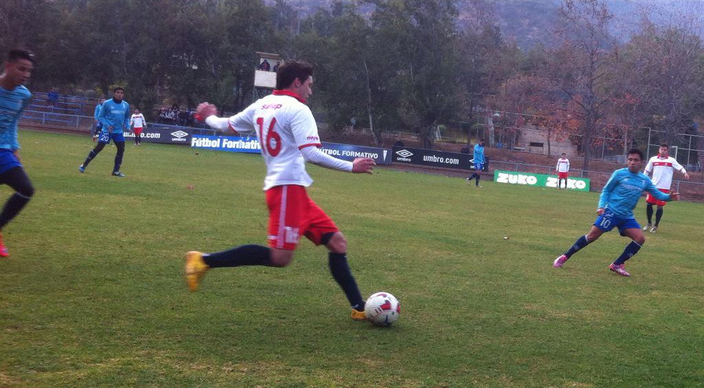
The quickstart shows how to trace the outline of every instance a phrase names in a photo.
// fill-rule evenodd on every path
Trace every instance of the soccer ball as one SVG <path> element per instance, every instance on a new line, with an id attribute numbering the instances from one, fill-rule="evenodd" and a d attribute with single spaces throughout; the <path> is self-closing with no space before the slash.
<path id="1" fill-rule="evenodd" d="M 399 302 L 392 294 L 385 292 L 377 292 L 368 298 L 365 304 L 365 312 L 367 319 L 375 325 L 380 326 L 390 326 L 396 321 L 397 321 L 400 315 L 400 306 Z"/>

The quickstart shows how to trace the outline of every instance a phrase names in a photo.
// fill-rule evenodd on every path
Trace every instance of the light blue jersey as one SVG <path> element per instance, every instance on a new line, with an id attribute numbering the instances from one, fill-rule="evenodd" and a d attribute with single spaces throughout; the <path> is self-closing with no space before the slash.
<path id="1" fill-rule="evenodd" d="M 114 127 L 109 133 L 123 133 L 129 126 L 131 114 L 130 113 L 129 104 L 124 100 L 119 103 L 115 102 L 112 98 L 104 102 L 99 113 L 99 121 L 103 124 L 102 131 L 107 133 L 110 126 Z"/>
<path id="2" fill-rule="evenodd" d="M 474 147 L 473 156 L 474 164 L 483 164 L 485 163 L 484 154 L 484 147 L 479 145 L 480 144 L 476 144 Z"/>
<path id="3" fill-rule="evenodd" d="M 598 208 L 603 208 L 607 210 L 621 218 L 634 218 L 633 211 L 637 204 L 643 192 L 646 191 L 659 200 L 666 201 L 670 201 L 670 195 L 659 191 L 648 177 L 644 174 L 640 172 L 634 173 L 630 172 L 628 168 L 622 168 L 614 172 L 607 183 L 604 187 L 600 196 Z"/>
<path id="4" fill-rule="evenodd" d="M 20 148 L 17 135 L 18 123 L 22 111 L 30 104 L 31 96 L 31 92 L 24 86 L 20 85 L 11 90 L 0 87 L 0 149 L 15 150 Z"/>
<path id="5" fill-rule="evenodd" d="M 96 105 L 94 113 L 94 119 L 97 121 L 101 120 L 100 119 L 100 115 L 102 104 L 101 105 L 100 103 Z"/>

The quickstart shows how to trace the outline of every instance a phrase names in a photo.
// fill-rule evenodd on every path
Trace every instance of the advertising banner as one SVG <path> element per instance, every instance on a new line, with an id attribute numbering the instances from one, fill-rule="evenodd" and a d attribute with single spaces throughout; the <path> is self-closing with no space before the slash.
<path id="1" fill-rule="evenodd" d="M 202 148 L 223 151 L 253 153 L 261 153 L 260 144 L 257 137 L 211 136 L 206 135 L 193 135 L 190 142 L 192 148 Z M 326 153 L 336 158 L 351 161 L 356 158 L 365 157 L 374 159 L 377 164 L 391 164 L 391 151 L 386 149 L 324 142 L 321 150 Z"/>
<path id="2" fill-rule="evenodd" d="M 378 165 L 385 164 L 391 164 L 391 150 L 387 149 L 343 144 L 323 142 L 322 151 L 336 158 L 345 160 L 352 161 L 356 158 L 372 158 Z"/>
<path id="3" fill-rule="evenodd" d="M 143 142 L 174 144 L 183 144 L 188 145 L 191 141 L 191 134 L 180 129 L 150 128 L 149 126 L 143 130 L 141 138 Z M 124 135 L 125 139 L 130 139 L 132 142 L 135 137 L 134 133 L 125 132 Z"/>
<path id="4" fill-rule="evenodd" d="M 394 163 L 404 164 L 419 165 L 467 170 L 475 170 L 472 154 L 455 153 L 431 150 L 402 147 L 393 147 L 392 158 Z M 483 171 L 488 171 L 488 163 L 485 163 Z"/>
<path id="5" fill-rule="evenodd" d="M 256 136 L 248 137 L 222 136 L 200 135 L 193 135 L 191 139 L 191 148 L 202 148 L 221 151 L 253 153 L 261 153 L 260 144 Z"/>
<path id="6" fill-rule="evenodd" d="M 520 185 L 543 187 L 557 188 L 558 182 L 558 176 L 509 171 L 496 170 L 494 173 L 494 181 L 498 183 L 504 183 Z M 590 188 L 590 180 L 586 178 L 569 177 L 567 180 L 567 189 L 589 192 Z"/>

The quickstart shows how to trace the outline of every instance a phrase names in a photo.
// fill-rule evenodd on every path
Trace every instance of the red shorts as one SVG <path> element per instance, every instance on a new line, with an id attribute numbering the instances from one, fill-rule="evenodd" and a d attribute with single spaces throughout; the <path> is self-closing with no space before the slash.
<path id="1" fill-rule="evenodd" d="M 134 129 L 134 133 L 137 135 L 141 135 L 143 131 L 143 128 L 139 127 L 135 127 Z"/>
<path id="2" fill-rule="evenodd" d="M 329 216 L 308 197 L 305 187 L 296 185 L 275 186 L 266 191 L 266 199 L 269 212 L 269 218 L 268 239 L 270 247 L 294 251 L 302 235 L 306 237 L 316 245 L 320 245 L 322 237 L 329 233 L 339 232 L 339 230 Z"/>
<path id="3" fill-rule="evenodd" d="M 568 172 L 558 172 L 558 179 L 568 179 Z"/>
<path id="4" fill-rule="evenodd" d="M 665 201 L 661 201 L 652 196 L 649 192 L 646 198 L 646 202 L 653 205 L 656 205 L 660 207 L 667 205 Z M 670 190 L 664 189 L 657 189 L 664 193 L 666 193 L 666 194 L 670 192 Z"/>

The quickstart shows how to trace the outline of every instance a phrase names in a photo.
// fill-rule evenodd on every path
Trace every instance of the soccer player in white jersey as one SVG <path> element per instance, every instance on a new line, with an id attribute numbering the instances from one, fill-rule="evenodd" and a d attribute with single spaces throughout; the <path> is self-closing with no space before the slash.
<path id="1" fill-rule="evenodd" d="M 652 180 L 655 186 L 661 191 L 665 193 L 670 192 L 674 170 L 683 173 L 685 179 L 689 180 L 689 176 L 685 169 L 678 163 L 676 159 L 669 156 L 669 146 L 664 143 L 660 144 L 658 155 L 650 159 L 645 168 L 644 173 L 647 175 L 652 176 Z M 658 200 L 648 193 L 646 200 L 647 206 L 646 205 L 647 225 L 642 229 L 655 233 L 658 229 L 666 202 Z M 657 206 L 656 218 L 654 226 L 652 223 L 653 205 Z"/>
<path id="2" fill-rule="evenodd" d="M 569 174 L 570 166 L 569 159 L 566 158 L 566 153 L 562 153 L 561 156 L 556 165 L 556 170 L 555 170 L 558 174 L 558 189 L 561 189 L 561 183 L 564 179 L 565 185 L 565 189 L 567 189 L 567 182 Z"/>
<path id="3" fill-rule="evenodd" d="M 135 109 L 135 113 L 131 116 L 130 123 L 130 127 L 135 135 L 135 144 L 139 146 L 141 143 L 141 135 L 144 129 L 147 125 L 146 121 L 143 114 L 141 113 L 139 109 Z"/>
<path id="4" fill-rule="evenodd" d="M 276 77 L 276 89 L 273 94 L 260 99 L 238 114 L 228 118 L 216 118 L 217 109 L 213 104 L 202 103 L 198 106 L 197 115 L 213 128 L 223 131 L 255 130 L 259 139 L 267 170 L 264 186 L 269 213 L 268 247 L 257 245 L 243 245 L 226 251 L 209 254 L 193 251 L 187 253 L 185 271 L 189 289 L 195 292 L 207 270 L 211 268 L 259 265 L 277 267 L 285 267 L 292 261 L 295 249 L 301 237 L 305 236 L 316 245 L 325 245 L 329 251 L 329 267 L 333 277 L 342 288 L 352 307 L 352 320 L 364 320 L 364 302 L 347 261 L 347 241 L 334 223 L 307 195 L 306 188 L 313 183 L 305 168 L 306 161 L 328 168 L 355 173 L 372 173 L 375 164 L 372 158 L 357 158 L 352 162 L 340 160 L 323 153 L 315 120 L 305 101 L 312 93 L 313 69 L 310 64 L 300 61 L 290 61 L 279 67 Z"/>

